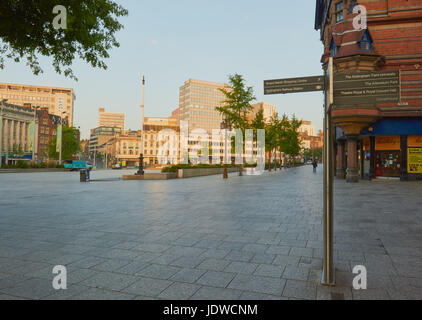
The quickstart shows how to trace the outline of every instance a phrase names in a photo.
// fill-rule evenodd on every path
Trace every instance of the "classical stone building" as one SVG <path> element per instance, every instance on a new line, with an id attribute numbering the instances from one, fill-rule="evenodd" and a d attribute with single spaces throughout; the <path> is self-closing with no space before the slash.
<path id="1" fill-rule="evenodd" d="M 32 159 L 32 153 L 34 142 L 34 133 L 36 138 L 35 126 L 31 128 L 31 124 L 36 120 L 35 111 L 24 107 L 2 102 L 0 102 L 0 159 L 2 164 L 11 164 L 15 158 L 24 158 L 30 160 Z"/>
<path id="2" fill-rule="evenodd" d="M 327 65 L 330 55 L 334 60 L 334 74 L 357 73 L 376 71 L 400 70 L 400 103 L 367 103 L 351 105 L 337 105 L 335 100 L 332 112 L 333 121 L 336 127 L 337 142 L 336 147 L 337 153 L 336 162 L 338 178 L 346 178 L 348 182 L 357 182 L 363 178 L 400 178 L 404 180 L 412 180 L 422 178 L 422 0 L 364 0 L 360 1 L 350 0 L 316 0 L 316 19 L 315 28 L 320 31 L 324 49 L 322 60 L 323 68 L 327 70 Z M 357 5 L 362 6 L 360 12 L 367 11 L 367 28 L 359 29 L 354 26 L 353 21 L 362 22 L 353 11 Z"/>

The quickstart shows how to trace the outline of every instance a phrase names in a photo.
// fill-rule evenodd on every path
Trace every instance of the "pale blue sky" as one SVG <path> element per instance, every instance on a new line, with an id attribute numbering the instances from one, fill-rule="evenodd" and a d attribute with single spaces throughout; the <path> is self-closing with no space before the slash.
<path id="1" fill-rule="evenodd" d="M 269 79 L 317 75 L 322 74 L 321 63 L 322 45 L 319 40 L 319 33 L 313 30 L 315 4 L 313 0 L 282 1 L 278 0 L 156 0 L 152 1 L 116 0 L 129 10 L 129 16 L 120 20 L 126 28 L 116 35 L 121 47 L 111 51 L 111 57 L 106 62 L 109 67 L 106 71 L 97 70 L 80 61 L 76 61 L 73 68 L 80 81 L 76 82 L 55 73 L 48 58 L 40 59 L 44 74 L 35 77 L 25 65 L 7 61 L 6 69 L 0 71 L 0 82 L 33 84 L 74 88 L 77 98 L 75 105 L 75 125 L 81 127 L 83 138 L 89 137 L 89 129 L 98 126 L 98 107 L 104 107 L 111 112 L 124 112 L 126 116 L 126 129 L 140 129 L 141 75 L 145 74 L 147 82 L 145 116 L 169 116 L 178 105 L 179 87 L 189 78 L 226 83 L 229 74 L 239 73 L 244 76 L 249 86 L 253 86 L 258 101 L 266 101 L 277 105 L 279 113 L 295 114 L 300 118 L 312 121 L 318 130 L 322 128 L 323 106 L 322 92 L 271 96 L 263 96 L 263 80 Z"/>

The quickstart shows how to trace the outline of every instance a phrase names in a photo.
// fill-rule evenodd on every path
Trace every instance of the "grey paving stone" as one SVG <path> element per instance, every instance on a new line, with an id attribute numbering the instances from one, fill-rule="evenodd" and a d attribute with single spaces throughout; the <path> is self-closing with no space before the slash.
<path id="1" fill-rule="evenodd" d="M 310 248 L 292 247 L 290 251 L 289 255 L 294 256 L 301 257 L 305 256 L 306 257 L 313 257 L 313 250 L 314 249 Z"/>
<path id="2" fill-rule="evenodd" d="M 232 262 L 223 270 L 226 272 L 236 273 L 245 274 L 253 274 L 256 269 L 257 269 L 258 265 L 259 264 L 244 262 L 238 262 L 234 261 L 236 262 Z"/>
<path id="3" fill-rule="evenodd" d="M 8 288 L 9 287 L 14 286 L 28 279 L 28 278 L 22 275 L 16 275 L 10 274 L 0 273 L 0 290 L 4 288 Z"/>
<path id="4" fill-rule="evenodd" d="M 139 243 L 138 242 L 124 241 L 125 242 L 121 242 L 113 246 L 113 248 L 129 250 L 133 249 L 139 245 Z"/>
<path id="5" fill-rule="evenodd" d="M 175 281 L 191 283 L 195 283 L 201 276 L 207 272 L 206 270 L 201 270 L 184 268 L 171 277 L 170 280 Z"/>
<path id="6" fill-rule="evenodd" d="M 123 292 L 139 296 L 156 297 L 173 283 L 173 282 L 165 280 L 161 280 L 148 278 L 140 278 L 140 279 L 128 287 L 121 291 Z"/>
<path id="7" fill-rule="evenodd" d="M 265 252 L 269 246 L 264 244 L 247 244 L 240 250 L 244 251 L 256 253 L 265 253 Z"/>
<path id="8" fill-rule="evenodd" d="M 249 262 L 253 258 L 255 254 L 252 252 L 248 252 L 242 251 L 232 250 L 229 254 L 224 257 L 225 260 L 234 261 L 245 262 Z"/>
<path id="9" fill-rule="evenodd" d="M 54 293 L 55 291 L 52 285 L 52 280 L 41 279 L 37 279 L 33 278 L 34 279 L 29 279 L 19 283 L 15 286 L 1 289 L 1 293 L 8 295 L 13 296 L 20 298 L 32 299 L 37 300 L 41 299 Z"/>
<path id="10" fill-rule="evenodd" d="M 230 261 L 218 259 L 205 259 L 201 264 L 197 266 L 198 269 L 202 269 L 216 271 L 221 271 L 225 269 L 230 263 Z"/>
<path id="11" fill-rule="evenodd" d="M 15 297 L 10 295 L 2 294 L 0 292 L 0 301 L 8 301 L 25 300 L 30 300 L 28 299 L 17 297 Z"/>
<path id="12" fill-rule="evenodd" d="M 245 275 L 237 275 L 234 280 L 230 283 L 229 288 L 241 290 L 249 291 L 281 296 L 284 287 L 286 282 L 285 280 L 268 277 L 257 276 Z"/>
<path id="13" fill-rule="evenodd" d="M 220 240 L 202 239 L 204 240 L 197 241 L 194 246 L 200 248 L 212 249 L 216 249 L 220 246 L 221 246 L 223 242 Z"/>
<path id="14" fill-rule="evenodd" d="M 352 292 L 354 301 L 355 300 L 391 300 L 387 290 L 381 289 L 369 289 L 365 290 L 353 290 Z"/>
<path id="15" fill-rule="evenodd" d="M 207 249 L 205 252 L 200 255 L 200 257 L 209 258 L 222 259 L 230 253 L 230 250 L 214 249 Z"/>
<path id="16" fill-rule="evenodd" d="M 220 287 L 225 288 L 232 281 L 235 276 L 235 273 L 219 272 L 211 271 L 207 271 L 202 277 L 198 279 L 196 283 L 199 284 L 207 286 Z"/>
<path id="17" fill-rule="evenodd" d="M 298 267 L 290 266 L 286 266 L 282 276 L 285 279 L 294 280 L 298 280 L 307 281 L 308 279 L 309 273 L 309 269 L 307 268 Z"/>
<path id="18" fill-rule="evenodd" d="M 187 300 L 194 295 L 196 291 L 197 291 L 202 287 L 199 285 L 183 283 L 174 283 L 169 287 L 159 294 L 159 298 L 167 300 Z"/>
<path id="19" fill-rule="evenodd" d="M 338 286 L 334 287 L 330 287 L 319 285 L 317 287 L 317 300 L 352 300 L 353 298 L 352 293 L 352 289 L 349 287 L 342 287 Z"/>
<path id="20" fill-rule="evenodd" d="M 106 271 L 111 272 L 116 271 L 125 266 L 129 265 L 131 262 L 131 260 L 110 259 L 109 259 L 93 267 L 92 268 L 92 269 L 100 271 Z"/>
<path id="21" fill-rule="evenodd" d="M 146 252 L 161 253 L 162 253 L 166 251 L 171 247 L 167 245 L 148 243 L 138 245 L 133 249 Z"/>
<path id="22" fill-rule="evenodd" d="M 89 289 L 73 296 L 67 299 L 72 300 L 121 300 L 125 301 L 129 300 L 133 300 L 135 297 L 134 295 L 118 292 L 101 289 L 91 288 L 89 288 Z"/>
<path id="23" fill-rule="evenodd" d="M 170 265 L 187 268 L 194 268 L 201 264 L 202 262 L 206 260 L 206 258 L 202 257 L 181 257 L 170 263 Z"/>
<path id="24" fill-rule="evenodd" d="M 181 268 L 172 266 L 168 266 L 158 265 L 153 264 L 137 272 L 136 275 L 139 275 L 147 278 L 151 278 L 167 280 L 168 279 L 181 270 Z"/>
<path id="25" fill-rule="evenodd" d="M 221 249 L 232 250 L 240 250 L 245 244 L 246 243 L 240 242 L 225 241 L 217 248 Z"/>
<path id="26" fill-rule="evenodd" d="M 242 293 L 242 291 L 237 290 L 209 287 L 205 286 L 201 288 L 189 299 L 192 300 L 235 300 L 239 299 Z"/>
<path id="27" fill-rule="evenodd" d="M 92 257 L 86 257 L 76 262 L 69 264 L 69 267 L 82 268 L 84 268 L 88 269 L 105 262 L 106 260 L 102 258 Z"/>
<path id="28" fill-rule="evenodd" d="M 252 262 L 260 264 L 271 264 L 274 262 L 276 255 L 272 254 L 264 253 L 259 253 L 255 254 L 251 261 Z"/>
<path id="29" fill-rule="evenodd" d="M 262 264 L 261 263 L 254 273 L 254 275 L 270 277 L 281 278 L 281 274 L 282 275 L 285 268 L 286 267 L 272 265 Z"/>
<path id="30" fill-rule="evenodd" d="M 139 272 L 151 265 L 150 264 L 145 262 L 142 260 L 140 261 L 134 261 L 121 267 L 116 270 L 111 270 L 118 273 L 122 273 L 127 274 L 134 275 Z"/>
<path id="31" fill-rule="evenodd" d="M 174 243 L 175 245 L 188 246 L 192 246 L 196 245 L 199 241 L 199 240 L 195 238 L 184 237 L 177 239 Z"/>
<path id="32" fill-rule="evenodd" d="M 272 300 L 287 300 L 289 299 L 284 297 L 278 296 L 265 294 L 253 292 L 243 292 L 239 299 L 241 300 L 254 301 L 267 300 L 265 301 Z"/>
<path id="33" fill-rule="evenodd" d="M 116 291 L 120 291 L 125 288 L 136 282 L 138 278 L 134 276 L 114 273 L 108 272 L 98 272 L 97 274 L 81 282 L 80 284 L 87 286 L 96 288 L 112 290 Z"/>
<path id="34" fill-rule="evenodd" d="M 286 246 L 276 246 L 272 245 L 267 249 L 266 253 L 271 254 L 284 255 L 288 255 L 290 251 L 290 247 Z"/>
<path id="35" fill-rule="evenodd" d="M 275 265 L 285 265 L 283 266 L 289 265 L 294 266 L 298 266 L 298 265 L 300 261 L 300 257 L 290 256 L 281 255 L 277 255 L 274 260 L 273 263 Z"/>
<path id="36" fill-rule="evenodd" d="M 302 281 L 291 280 L 287 280 L 287 282 L 282 294 L 284 297 L 300 299 L 311 300 L 315 300 L 316 298 L 317 285 L 313 283 Z"/>
<path id="37" fill-rule="evenodd" d="M 63 290 L 57 290 L 52 294 L 41 299 L 44 300 L 70 300 L 75 296 L 80 295 L 90 290 L 90 288 L 83 286 L 75 284 L 67 284 L 67 289 Z"/>
<path id="38" fill-rule="evenodd" d="M 291 266 L 309 269 L 308 282 L 318 286 L 321 279 L 322 237 L 321 202 L 322 173 L 312 174 L 308 167 L 285 170 L 280 180 L 280 173 L 267 173 L 258 179 L 232 176 L 228 184 L 216 176 L 160 183 L 160 188 L 165 188 L 166 202 L 148 183 L 132 184 L 121 181 L 87 186 L 90 192 L 81 192 L 81 185 L 75 181 L 75 176 L 68 173 L 55 173 L 1 176 L 0 193 L 9 195 L 3 200 L 0 221 L 0 274 L 13 275 L 17 278 L 0 277 L 0 287 L 18 288 L 16 293 L 26 293 L 25 299 L 38 299 L 44 294 L 42 282 L 47 281 L 45 292 L 52 286 L 48 268 L 55 265 L 70 265 L 79 261 L 81 264 L 94 258 L 132 263 L 155 264 L 195 269 L 206 260 L 197 257 L 214 249 L 231 251 L 223 258 L 229 262 L 245 262 L 274 265 L 281 268 Z M 359 263 L 368 267 L 368 297 L 387 297 L 393 299 L 421 299 L 422 257 L 420 215 L 422 184 L 397 182 L 381 183 L 362 181 L 356 186 L 337 179 L 335 183 L 336 230 L 335 235 L 335 259 L 338 287 L 351 288 L 353 276 L 351 268 Z M 92 272 L 111 271 L 127 266 L 113 262 L 108 265 L 104 262 L 88 269 L 80 268 L 81 281 Z M 24 278 L 25 274 L 38 277 L 38 290 L 21 286 L 31 280 Z M 113 171 L 96 171 L 95 176 L 99 178 L 121 177 L 121 173 Z M 262 245 L 269 246 L 265 254 L 241 250 L 259 250 Z M 133 294 L 140 297 L 156 298 L 160 292 L 155 295 L 144 293 Z M 66 185 L 66 193 L 57 193 L 57 184 Z M 356 293 L 352 298 L 365 299 L 365 293 Z M 2 297 L 18 297 L 0 290 Z M 42 181 L 42 189 L 29 188 Z M 29 192 L 35 196 L 28 198 L 21 195 Z M 342 292 L 334 292 L 334 298 L 340 298 Z M 304 299 L 305 294 L 289 299 Z M 216 278 L 209 286 L 218 282 Z M 110 199 L 110 192 L 116 195 Z M 47 197 L 53 201 L 44 202 Z M 320 298 L 324 295 L 317 290 Z M 344 294 L 346 300 L 351 296 Z"/>

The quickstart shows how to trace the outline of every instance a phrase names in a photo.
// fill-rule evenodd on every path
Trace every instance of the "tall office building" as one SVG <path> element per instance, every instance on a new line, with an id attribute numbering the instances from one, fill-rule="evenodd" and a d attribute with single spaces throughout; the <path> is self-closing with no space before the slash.
<path id="1" fill-rule="evenodd" d="M 255 118 L 257 113 L 262 109 L 264 118 L 265 121 L 269 121 L 271 118 L 276 112 L 276 106 L 266 102 L 260 102 L 252 105 L 251 104 L 252 108 L 248 115 L 248 120 L 252 122 Z"/>
<path id="2" fill-rule="evenodd" d="M 18 84 L 0 83 L 0 99 L 7 99 L 7 103 L 16 105 L 29 107 L 38 106 L 42 109 L 48 110 L 48 113 L 58 116 L 63 116 L 67 119 L 69 124 L 73 126 L 74 102 L 76 99 L 73 89 L 69 88 L 50 87 Z"/>
<path id="3" fill-rule="evenodd" d="M 226 96 L 218 89 L 223 88 L 227 85 L 220 83 L 210 82 L 198 80 L 188 79 L 180 89 L 179 104 L 178 116 L 180 121 L 187 121 L 189 124 L 189 129 L 192 130 L 199 128 L 204 129 L 210 134 L 212 133 L 212 129 L 220 129 L 220 126 L 223 119 L 219 112 L 215 108 L 222 105 L 222 101 L 224 101 Z"/>
<path id="4" fill-rule="evenodd" d="M 115 127 L 120 128 L 124 131 L 125 123 L 125 114 L 123 113 L 117 113 L 105 112 L 105 108 L 99 108 L 99 127 Z"/>

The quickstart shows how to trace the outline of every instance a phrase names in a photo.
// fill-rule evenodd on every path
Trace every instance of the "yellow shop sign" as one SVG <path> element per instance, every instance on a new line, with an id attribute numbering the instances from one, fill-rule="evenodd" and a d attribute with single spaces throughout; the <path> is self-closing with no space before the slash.
<path id="1" fill-rule="evenodd" d="M 408 148 L 408 173 L 411 174 L 422 174 L 422 148 Z"/>

